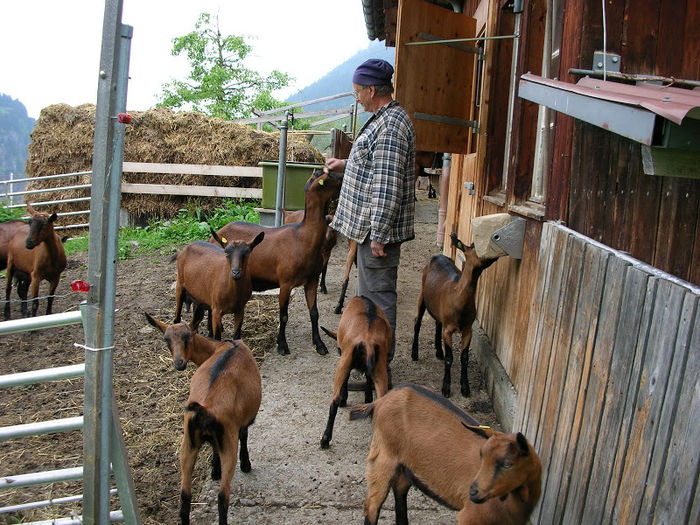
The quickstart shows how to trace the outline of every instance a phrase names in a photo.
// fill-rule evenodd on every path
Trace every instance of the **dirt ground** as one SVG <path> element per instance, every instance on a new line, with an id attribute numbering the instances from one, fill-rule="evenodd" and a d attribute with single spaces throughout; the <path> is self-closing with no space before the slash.
<path id="1" fill-rule="evenodd" d="M 254 296 L 247 308 L 242 337 L 258 356 L 263 383 L 263 401 L 256 421 L 249 431 L 249 444 L 252 472 L 245 474 L 237 470 L 232 485 L 229 523 L 248 524 L 279 524 L 361 523 L 366 486 L 364 480 L 365 460 L 372 434 L 371 420 L 348 421 L 348 408 L 340 408 L 330 449 L 321 451 L 319 443 L 327 418 L 335 367 L 338 360 L 334 342 L 323 335 L 330 351 L 325 357 L 317 354 L 311 342 L 309 317 L 300 288 L 292 299 L 287 334 L 291 355 L 283 356 L 276 354 L 277 296 Z M 177 523 L 179 499 L 178 449 L 182 433 L 182 409 L 194 367 L 191 363 L 186 372 L 177 372 L 159 333 L 144 321 L 144 310 L 169 323 L 173 316 L 175 267 L 164 254 L 119 262 L 116 304 L 114 365 L 115 393 L 134 479 L 141 518 L 145 524 Z M 440 392 L 443 364 L 433 356 L 434 322 L 426 315 L 420 337 L 420 359 L 414 363 L 410 357 L 414 317 L 422 267 L 436 251 L 437 202 L 420 189 L 416 217 L 416 239 L 403 245 L 400 270 L 396 354 L 392 367 L 394 384 L 411 381 Z M 84 362 L 83 351 L 73 345 L 85 341 L 80 325 L 0 337 L 0 375 Z M 0 426 L 74 416 L 81 414 L 83 381 L 79 379 L 4 390 L 0 393 Z M 83 456 L 80 431 L 0 443 L 0 476 L 78 466 Z M 193 523 L 217 523 L 216 496 L 219 486 L 208 477 L 209 450 L 206 446 L 200 455 L 193 483 Z M 451 400 L 485 424 L 499 428 L 473 358 L 470 363 L 471 399 L 460 397 L 458 376 L 459 360 L 455 355 Z M 332 254 L 327 277 L 328 295 L 319 294 L 320 323 L 335 331 L 340 316 L 335 313 L 348 243 L 341 241 Z M 0 507 L 82 493 L 79 482 L 0 492 Z M 54 313 L 75 309 L 84 296 L 70 291 L 69 283 L 75 279 L 87 279 L 87 254 L 71 256 L 54 304 Z M 455 523 L 455 514 L 413 489 L 409 494 L 409 520 L 419 524 Z M 59 507 L 0 515 L 0 525 L 81 513 L 78 502 Z M 386 500 L 379 523 L 394 523 L 393 496 Z M 348 406 L 363 402 L 364 393 L 350 392 Z M 231 319 L 225 319 L 224 337 L 231 334 Z M 13 303 L 13 318 L 19 317 L 19 304 Z M 355 286 L 353 272 L 349 292 Z M 114 508 L 120 507 L 114 496 Z"/>

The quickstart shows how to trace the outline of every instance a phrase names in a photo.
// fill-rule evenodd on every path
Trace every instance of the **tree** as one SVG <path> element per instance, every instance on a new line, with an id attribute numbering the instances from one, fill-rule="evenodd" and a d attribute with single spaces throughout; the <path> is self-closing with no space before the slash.
<path id="1" fill-rule="evenodd" d="M 173 40 L 172 55 L 177 56 L 185 53 L 190 64 L 191 71 L 185 81 L 174 80 L 164 85 L 159 106 L 175 108 L 192 109 L 213 116 L 229 120 L 251 116 L 253 108 L 264 110 L 280 106 L 281 102 L 276 101 L 270 93 L 288 85 L 292 78 L 287 74 L 274 70 L 266 77 L 245 67 L 243 62 L 253 49 L 245 41 L 244 37 L 235 35 L 223 36 L 220 31 L 217 17 L 214 23 L 209 13 L 201 13 L 195 25 L 195 30 Z"/>

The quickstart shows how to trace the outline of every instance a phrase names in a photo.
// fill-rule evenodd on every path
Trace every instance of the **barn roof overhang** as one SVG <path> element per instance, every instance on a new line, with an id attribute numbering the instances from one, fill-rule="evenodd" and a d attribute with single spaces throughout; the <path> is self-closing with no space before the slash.
<path id="1" fill-rule="evenodd" d="M 521 76 L 518 96 L 545 106 L 650 146 L 655 143 L 655 131 L 659 117 L 682 126 L 687 116 L 691 119 L 700 119 L 700 91 L 648 84 L 642 85 L 630 85 L 585 77 L 575 84 L 546 78 L 528 73 Z"/>
<path id="2" fill-rule="evenodd" d="M 645 172 L 649 174 L 700 177 L 700 170 L 697 166 L 700 159 L 700 90 L 650 84 L 632 85 L 585 77 L 574 84 L 546 78 L 528 73 L 522 75 L 519 85 L 519 97 L 526 99 L 641 143 Z M 659 163 L 663 159 L 664 169 Z"/>

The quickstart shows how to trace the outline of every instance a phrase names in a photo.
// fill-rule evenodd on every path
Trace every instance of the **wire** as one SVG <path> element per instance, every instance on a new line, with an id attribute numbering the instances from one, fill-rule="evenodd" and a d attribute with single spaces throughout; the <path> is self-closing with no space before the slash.
<path id="1" fill-rule="evenodd" d="M 602 0 L 602 15 L 603 37 L 603 79 L 605 82 L 607 75 L 607 42 L 606 33 L 607 35 L 606 26 L 606 9 L 605 4 L 606 0 Z"/>

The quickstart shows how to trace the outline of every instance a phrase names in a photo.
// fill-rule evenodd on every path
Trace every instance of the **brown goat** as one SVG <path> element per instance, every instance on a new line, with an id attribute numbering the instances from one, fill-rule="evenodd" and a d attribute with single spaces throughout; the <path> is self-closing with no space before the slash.
<path id="1" fill-rule="evenodd" d="M 27 203 L 27 210 L 30 215 L 29 230 L 25 235 L 25 230 L 21 229 L 16 232 L 10 240 L 8 247 L 6 291 L 6 301 L 4 313 L 5 319 L 10 319 L 10 297 L 13 280 L 18 273 L 29 275 L 32 303 L 32 316 L 36 315 L 38 308 L 38 300 L 39 288 L 42 280 L 47 280 L 50 286 L 47 301 L 46 315 L 51 314 L 54 294 L 60 280 L 61 275 L 67 264 L 65 252 L 61 238 L 54 232 L 54 223 L 58 215 L 35 211 L 31 205 Z M 27 316 L 27 303 L 22 301 L 22 315 Z"/>
<path id="2" fill-rule="evenodd" d="M 326 278 L 327 268 L 331 253 L 337 242 L 337 233 L 334 229 L 327 227 L 324 243 L 321 250 L 322 262 L 323 263 L 320 279 L 319 289 L 323 294 L 327 294 Z M 302 222 L 304 215 L 304 210 L 287 211 L 282 209 L 282 213 L 284 217 L 284 223 L 287 224 L 298 222 Z M 334 217 L 331 215 L 326 215 L 326 221 L 328 225 Z"/>
<path id="3" fill-rule="evenodd" d="M 264 232 L 259 232 L 251 242 L 237 241 L 229 241 L 225 249 L 207 242 L 196 241 L 186 246 L 177 256 L 176 310 L 174 323 L 180 323 L 182 307 L 188 296 L 198 302 L 193 316 L 192 327 L 196 331 L 206 308 L 210 308 L 210 321 L 214 339 L 220 340 L 223 327 L 221 318 L 225 314 L 234 313 L 234 339 L 240 338 L 245 306 L 252 293 L 252 286 L 248 261 L 253 250 L 264 238 Z"/>
<path id="4" fill-rule="evenodd" d="M 372 383 L 379 398 L 388 391 L 388 381 L 387 362 L 392 340 L 392 330 L 384 312 L 369 299 L 362 296 L 355 296 L 349 302 L 340 320 L 337 335 L 323 327 L 324 332 L 338 341 L 340 353 L 340 359 L 336 369 L 333 391 L 328 420 L 320 445 L 322 449 L 328 448 L 332 437 L 334 423 L 339 406 L 346 406 L 348 394 L 348 379 L 353 368 L 362 371 L 366 374 L 365 403 L 372 402 Z"/>
<path id="5" fill-rule="evenodd" d="M 373 403 L 352 407 L 350 415 L 351 420 L 372 416 L 374 429 L 367 461 L 366 475 L 368 491 L 364 506 L 365 524 L 373 525 L 378 522 L 380 509 L 391 487 L 395 497 L 396 523 L 407 523 L 407 494 L 412 485 L 440 503 L 457 511 L 457 524 L 490 524 L 494 525 L 525 524 L 539 499 L 541 491 L 541 462 L 536 452 L 521 433 L 505 434 L 477 424 L 471 417 L 444 398 L 420 386 L 408 384 L 399 386 Z"/>
<path id="6" fill-rule="evenodd" d="M 214 451 L 212 459 L 212 479 L 221 481 L 218 496 L 219 524 L 226 524 L 230 493 L 230 486 L 236 466 L 237 442 L 240 441 L 240 470 L 249 473 L 251 469 L 247 444 L 248 428 L 255 420 L 261 401 L 261 378 L 258 367 L 250 350 L 241 340 L 222 342 L 210 340 L 192 331 L 188 325 L 180 323 L 169 326 L 146 313 L 148 322 L 163 332 L 165 340 L 173 354 L 175 368 L 183 371 L 189 359 L 199 366 L 192 377 L 184 418 L 184 433 L 180 451 L 181 481 L 181 497 L 180 516 L 182 524 L 189 524 L 193 467 L 200 448 L 206 441 L 211 444 Z"/>
<path id="7" fill-rule="evenodd" d="M 460 273 L 452 260 L 441 254 L 433 256 L 423 270 L 421 290 L 419 296 L 417 313 L 414 326 L 414 337 L 412 347 L 412 360 L 418 360 L 418 340 L 422 318 L 426 309 L 436 321 L 435 341 L 436 357 L 444 360 L 444 374 L 442 392 L 445 397 L 449 397 L 451 393 L 451 369 L 453 361 L 452 336 L 455 331 L 461 332 L 461 364 L 460 383 L 462 396 L 470 397 L 470 388 L 467 374 L 468 360 L 468 350 L 472 335 L 472 325 L 476 316 L 475 296 L 478 279 L 482 272 L 498 259 L 494 259 L 483 261 L 478 258 L 473 247 L 466 247 L 452 232 L 451 236 L 452 244 L 462 250 L 466 259 Z M 445 349 L 443 354 L 441 337 L 444 342 Z"/>
<path id="8" fill-rule="evenodd" d="M 0 223 L 0 271 L 5 269 L 7 266 L 7 260 L 10 240 L 14 235 L 19 233 L 26 238 L 29 232 L 29 225 L 25 222 L 21 220 L 12 220 Z"/>
<path id="9" fill-rule="evenodd" d="M 328 354 L 327 348 L 320 336 L 318 324 L 317 291 L 322 262 L 318 256 L 324 243 L 327 227 L 325 211 L 330 200 L 338 197 L 342 181 L 342 174 L 325 172 L 316 169 L 305 185 L 305 210 L 302 222 L 273 227 L 266 227 L 256 224 L 241 222 L 232 222 L 224 226 L 217 232 L 219 237 L 229 239 L 251 238 L 262 231 L 266 232 L 264 240 L 250 256 L 249 264 L 254 290 L 259 291 L 279 287 L 279 312 L 280 324 L 277 338 L 278 354 L 290 354 L 286 338 L 286 326 L 288 319 L 288 308 L 291 291 L 295 287 L 303 285 L 312 328 L 312 339 L 318 353 L 322 355 Z"/>

